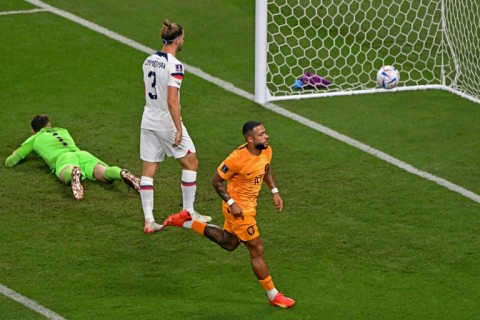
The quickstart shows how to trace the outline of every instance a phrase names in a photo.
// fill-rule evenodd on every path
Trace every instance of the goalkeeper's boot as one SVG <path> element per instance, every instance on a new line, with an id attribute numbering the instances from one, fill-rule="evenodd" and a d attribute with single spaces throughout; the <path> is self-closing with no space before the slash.
<path id="1" fill-rule="evenodd" d="M 129 171 L 123 168 L 120 174 L 122 178 L 125 183 L 133 188 L 138 192 L 140 192 L 140 179 L 134 175 Z"/>
<path id="2" fill-rule="evenodd" d="M 164 226 L 170 226 L 183 227 L 183 226 L 186 221 L 190 221 L 192 220 L 192 216 L 191 215 L 187 210 L 184 210 L 177 213 L 170 215 L 163 223 Z"/>
<path id="3" fill-rule="evenodd" d="M 270 304 L 281 308 L 288 308 L 292 307 L 295 303 L 295 300 L 292 299 L 287 297 L 281 293 L 279 291 L 274 298 L 273 300 L 269 300 Z"/>
<path id="4" fill-rule="evenodd" d="M 208 223 L 212 221 L 212 217 L 210 216 L 205 215 L 201 215 L 201 214 L 195 211 L 191 214 L 192 219 L 195 220 L 200 221 L 198 222 Z"/>
<path id="5" fill-rule="evenodd" d="M 82 199 L 84 194 L 83 190 L 82 181 L 82 175 L 81 170 L 79 167 L 75 167 L 72 169 L 71 178 L 72 178 L 71 183 L 71 187 L 74 198 L 78 200 Z"/>
<path id="6" fill-rule="evenodd" d="M 145 221 L 144 232 L 146 234 L 150 234 L 164 230 L 164 226 L 158 224 L 154 222 L 156 221 Z"/>

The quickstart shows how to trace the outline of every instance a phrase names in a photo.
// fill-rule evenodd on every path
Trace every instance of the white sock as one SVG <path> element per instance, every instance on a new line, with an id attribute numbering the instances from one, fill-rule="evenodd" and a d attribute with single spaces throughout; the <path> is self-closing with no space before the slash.
<path id="1" fill-rule="evenodd" d="M 191 221 L 185 221 L 183 225 L 184 229 L 185 228 L 191 229 L 192 228 L 193 220 L 189 220 Z"/>
<path id="2" fill-rule="evenodd" d="M 197 186 L 196 187 L 196 182 L 197 172 L 189 170 L 182 170 L 181 185 L 183 201 L 183 209 L 188 211 L 193 214 L 194 212 L 194 204 Z"/>
<path id="3" fill-rule="evenodd" d="M 278 293 L 278 291 L 275 287 L 274 289 L 267 291 L 267 293 L 269 300 L 273 300 Z"/>
<path id="4" fill-rule="evenodd" d="M 140 193 L 145 220 L 146 221 L 154 221 L 153 212 L 154 195 L 153 184 L 153 179 L 148 177 L 142 176 L 140 182 Z"/>

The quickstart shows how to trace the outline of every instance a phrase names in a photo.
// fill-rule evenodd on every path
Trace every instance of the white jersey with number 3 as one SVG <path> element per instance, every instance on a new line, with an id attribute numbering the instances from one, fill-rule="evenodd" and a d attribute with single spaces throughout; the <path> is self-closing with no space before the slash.
<path id="1" fill-rule="evenodd" d="M 141 128 L 159 131 L 176 131 L 174 124 L 168 109 L 167 98 L 168 86 L 172 86 L 180 89 L 184 75 L 184 67 L 182 63 L 171 54 L 162 52 L 157 52 L 147 58 L 143 65 L 143 76 L 145 87 L 145 93 L 146 103 L 142 117 Z"/>

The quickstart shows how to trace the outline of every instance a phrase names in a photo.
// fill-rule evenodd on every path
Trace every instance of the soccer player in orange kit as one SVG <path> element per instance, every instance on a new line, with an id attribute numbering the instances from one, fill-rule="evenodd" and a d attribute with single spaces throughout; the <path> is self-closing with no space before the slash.
<path id="1" fill-rule="evenodd" d="M 227 251 L 234 251 L 243 241 L 250 254 L 252 268 L 259 282 L 266 291 L 270 304 L 283 308 L 289 308 L 295 304 L 295 300 L 287 297 L 276 289 L 264 258 L 264 246 L 255 220 L 257 200 L 263 182 L 265 182 L 272 192 L 274 204 L 277 210 L 281 212 L 283 205 L 283 201 L 275 185 L 270 165 L 272 154 L 272 149 L 268 144 L 268 136 L 263 125 L 255 120 L 244 123 L 243 134 L 247 142 L 236 149 L 221 163 L 212 179 L 212 186 L 223 200 L 222 209 L 225 220 L 223 228 L 193 219 L 189 212 L 185 210 L 170 216 L 164 221 L 163 226 L 175 226 L 191 229 L 215 242 Z M 224 181 L 228 181 L 225 189 Z"/>

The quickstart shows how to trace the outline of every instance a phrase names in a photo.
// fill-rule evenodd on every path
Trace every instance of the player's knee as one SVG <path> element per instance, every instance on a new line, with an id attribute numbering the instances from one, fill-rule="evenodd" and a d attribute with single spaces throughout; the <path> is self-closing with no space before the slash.
<path id="1" fill-rule="evenodd" d="M 233 251 L 238 247 L 239 243 L 226 242 L 228 243 L 223 243 L 222 242 L 221 247 L 224 249 L 228 251 Z"/>
<path id="2" fill-rule="evenodd" d="M 251 255 L 256 258 L 259 257 L 263 257 L 264 253 L 264 247 L 263 243 L 261 243 L 257 245 L 250 250 Z"/>
<path id="3" fill-rule="evenodd" d="M 195 153 L 189 153 L 183 158 L 178 160 L 181 162 L 183 169 L 188 170 L 194 171 L 198 171 L 199 162 L 197 157 Z"/>
<path id="4" fill-rule="evenodd" d="M 235 237 L 230 235 L 229 233 L 225 233 L 224 237 L 223 237 L 221 245 L 222 247 L 223 248 L 228 251 L 233 251 L 238 247 L 240 243 L 239 239 Z"/>
<path id="5" fill-rule="evenodd" d="M 197 171 L 198 171 L 199 163 L 199 161 L 197 157 L 195 156 L 192 160 L 191 167 L 192 169 L 190 170 Z"/>
<path id="6" fill-rule="evenodd" d="M 240 240 L 234 235 L 214 225 L 208 225 L 205 229 L 204 236 L 216 243 L 223 249 L 228 251 L 232 251 L 236 249 L 240 244 Z"/>

